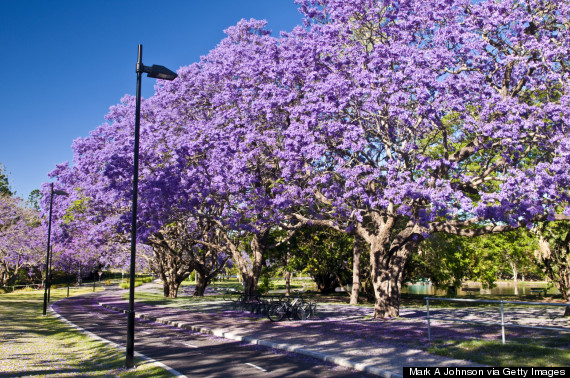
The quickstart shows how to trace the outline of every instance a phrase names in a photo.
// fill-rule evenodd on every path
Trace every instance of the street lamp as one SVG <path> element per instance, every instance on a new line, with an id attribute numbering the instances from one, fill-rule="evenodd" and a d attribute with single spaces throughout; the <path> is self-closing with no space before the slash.
<path id="1" fill-rule="evenodd" d="M 43 316 L 45 316 L 47 311 L 48 295 L 48 291 L 50 286 L 51 266 L 50 244 L 51 242 L 51 223 L 52 215 L 53 195 L 62 195 L 66 196 L 69 194 L 62 190 L 54 190 L 54 185 L 55 184 L 51 183 L 50 198 L 50 202 L 48 224 L 47 252 L 46 259 L 46 267 L 44 291 Z"/>
<path id="2" fill-rule="evenodd" d="M 163 66 L 155 65 L 149 67 L 142 64 L 142 45 L 138 44 L 138 58 L 136 66 L 137 81 L 136 94 L 135 125 L 134 157 L 133 174 L 132 214 L 131 233 L 130 279 L 129 292 L 129 308 L 127 314 L 126 366 L 129 369 L 134 367 L 134 329 L 135 321 L 134 298 L 135 276 L 136 235 L 137 204 L 138 198 L 138 177 L 139 155 L 140 117 L 141 89 L 141 81 L 142 73 L 147 73 L 148 77 L 172 81 L 176 78 L 177 74 Z"/>

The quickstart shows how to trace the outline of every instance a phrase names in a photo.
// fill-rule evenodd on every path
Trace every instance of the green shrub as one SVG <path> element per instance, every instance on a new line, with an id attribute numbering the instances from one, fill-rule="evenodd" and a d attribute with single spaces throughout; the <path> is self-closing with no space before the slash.
<path id="1" fill-rule="evenodd" d="M 262 273 L 260 280 L 258 284 L 258 292 L 261 294 L 265 294 L 269 291 L 274 289 L 273 284 L 270 280 L 269 275 L 265 274 Z"/>
<path id="2" fill-rule="evenodd" d="M 142 278 L 135 278 L 135 287 L 141 286 L 142 284 L 152 282 L 154 278 L 150 277 L 144 277 Z M 120 287 L 124 289 L 128 289 L 130 285 L 130 280 L 126 280 L 125 282 L 119 284 Z"/>
<path id="3" fill-rule="evenodd" d="M 25 287 L 16 291 L 20 291 L 27 292 L 35 291 L 36 290 L 32 287 Z"/>

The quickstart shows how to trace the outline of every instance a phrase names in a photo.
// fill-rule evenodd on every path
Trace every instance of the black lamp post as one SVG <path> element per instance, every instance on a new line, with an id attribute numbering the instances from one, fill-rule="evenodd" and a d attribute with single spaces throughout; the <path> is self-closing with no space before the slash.
<path id="1" fill-rule="evenodd" d="M 176 73 L 161 65 L 144 66 L 142 62 L 142 45 L 138 44 L 138 58 L 136 66 L 137 81 L 136 94 L 134 154 L 133 177 L 132 212 L 131 239 L 130 274 L 129 297 L 129 309 L 127 313 L 128 318 L 126 348 L 126 369 L 134 368 L 134 327 L 135 321 L 134 298 L 135 276 L 136 238 L 136 229 L 138 190 L 139 143 L 140 127 L 141 80 L 142 73 L 147 73 L 148 77 L 166 80 L 173 80 L 177 77 Z"/>
<path id="2" fill-rule="evenodd" d="M 52 215 L 53 195 L 67 195 L 69 194 L 62 190 L 54 190 L 54 186 L 51 182 L 50 201 L 48 224 L 47 252 L 46 259 L 46 271 L 45 275 L 44 296 L 43 311 L 43 315 L 46 315 L 47 310 L 48 296 L 48 291 L 50 287 L 51 271 L 51 256 L 50 252 L 51 234 L 51 223 Z"/>

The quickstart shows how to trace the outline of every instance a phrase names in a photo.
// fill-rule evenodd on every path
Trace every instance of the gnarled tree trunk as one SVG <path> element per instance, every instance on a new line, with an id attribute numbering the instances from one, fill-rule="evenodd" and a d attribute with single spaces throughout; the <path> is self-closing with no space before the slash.
<path id="1" fill-rule="evenodd" d="M 208 276 L 203 274 L 198 271 L 196 271 L 196 284 L 193 296 L 200 296 L 200 297 L 204 296 L 205 290 L 209 283 L 210 283 L 211 277 Z"/>
<path id="2" fill-rule="evenodd" d="M 418 233 L 419 228 L 410 220 L 399 232 L 395 233 L 396 217 L 391 210 L 388 216 L 383 217 L 376 213 L 370 213 L 371 224 L 376 228 L 371 232 L 361 225 L 357 229 L 358 234 L 370 245 L 370 259 L 371 279 L 375 294 L 374 318 L 398 317 L 399 313 L 401 286 L 404 268 L 412 250 L 420 243 L 421 237 Z"/>
<path id="3" fill-rule="evenodd" d="M 226 238 L 227 243 L 236 264 L 242 277 L 244 288 L 244 293 L 247 295 L 253 295 L 257 294 L 257 289 L 264 259 L 264 254 L 267 248 L 267 240 L 269 233 L 269 229 L 266 229 L 257 234 L 253 234 L 250 245 L 252 253 L 251 259 L 246 256 L 242 255 L 242 251 L 228 238 Z"/>

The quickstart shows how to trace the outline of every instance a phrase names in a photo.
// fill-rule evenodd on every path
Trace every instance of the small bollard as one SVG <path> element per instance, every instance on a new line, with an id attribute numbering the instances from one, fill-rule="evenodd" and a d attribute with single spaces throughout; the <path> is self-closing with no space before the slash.
<path id="1" fill-rule="evenodd" d="M 428 342 L 431 342 L 431 335 L 430 324 L 429 307 L 429 301 L 428 297 L 424 298 L 426 299 L 427 315 L 426 317 L 427 317 L 428 335 Z"/>
<path id="2" fill-rule="evenodd" d="M 96 283 L 94 279 L 93 284 L 93 292 L 95 292 L 95 287 Z"/>
<path id="3" fill-rule="evenodd" d="M 68 283 L 67 290 L 67 297 L 69 297 L 70 286 Z"/>

